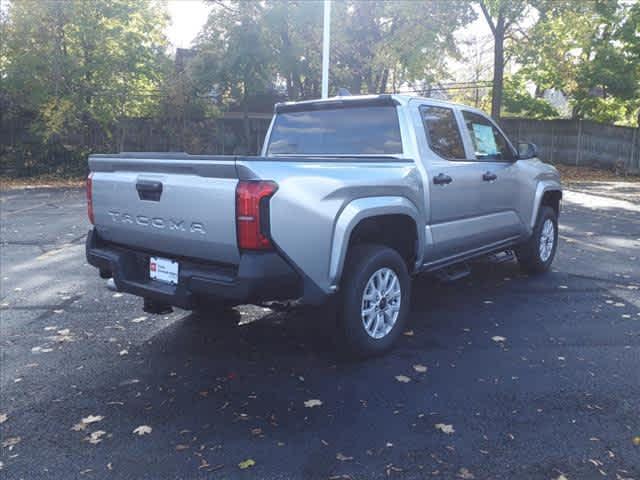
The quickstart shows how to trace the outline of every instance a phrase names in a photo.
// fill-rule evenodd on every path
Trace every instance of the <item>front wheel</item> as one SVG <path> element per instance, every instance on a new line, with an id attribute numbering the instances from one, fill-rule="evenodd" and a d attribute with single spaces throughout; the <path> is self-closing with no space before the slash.
<path id="1" fill-rule="evenodd" d="M 534 274 L 546 272 L 550 267 L 555 255 L 557 249 L 558 233 L 557 214 L 550 206 L 542 206 L 539 212 L 537 220 L 533 230 L 533 233 L 529 240 L 519 246 L 515 251 L 521 267 L 525 272 Z"/>
<path id="2" fill-rule="evenodd" d="M 382 354 L 391 348 L 403 330 L 406 323 L 410 306 L 410 279 L 405 262 L 398 252 L 385 246 L 377 245 L 357 245 L 351 249 L 348 256 L 341 288 L 342 298 L 338 328 L 340 338 L 350 354 L 363 357 Z"/>

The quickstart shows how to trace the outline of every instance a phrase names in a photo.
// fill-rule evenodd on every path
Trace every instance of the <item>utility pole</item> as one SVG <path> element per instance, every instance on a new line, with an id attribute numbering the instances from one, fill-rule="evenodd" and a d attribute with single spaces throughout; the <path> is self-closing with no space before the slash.
<path id="1" fill-rule="evenodd" d="M 328 98 L 328 84 L 329 66 L 330 44 L 330 32 L 331 10 L 331 0 L 324 0 L 324 10 L 323 33 L 322 67 L 322 98 L 324 99 Z"/>

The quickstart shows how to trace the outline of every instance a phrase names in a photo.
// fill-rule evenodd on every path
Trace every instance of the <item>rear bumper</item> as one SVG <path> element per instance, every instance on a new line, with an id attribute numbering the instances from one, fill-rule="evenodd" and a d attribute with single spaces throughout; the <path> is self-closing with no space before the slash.
<path id="1" fill-rule="evenodd" d="M 199 300 L 218 300 L 237 304 L 254 303 L 269 300 L 277 300 L 298 298 L 302 293 L 302 281 L 296 272 L 276 252 L 264 252 L 244 253 L 238 266 L 224 266 L 191 258 L 173 257 L 161 253 L 134 249 L 104 241 L 93 228 L 88 232 L 86 243 L 86 255 L 88 263 L 100 269 L 101 273 L 112 276 L 118 290 L 187 309 L 195 308 Z M 169 258 L 179 261 L 179 280 L 177 286 L 167 284 L 149 279 L 149 257 L 153 255 Z"/>

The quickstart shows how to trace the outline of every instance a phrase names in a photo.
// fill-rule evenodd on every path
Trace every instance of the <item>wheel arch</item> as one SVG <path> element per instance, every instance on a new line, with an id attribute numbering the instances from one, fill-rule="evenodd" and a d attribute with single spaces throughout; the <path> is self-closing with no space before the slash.
<path id="1" fill-rule="evenodd" d="M 529 225 L 530 228 L 533 229 L 538 216 L 541 205 L 547 205 L 554 209 L 557 216 L 559 216 L 560 210 L 560 202 L 562 198 L 562 188 L 559 182 L 551 181 L 542 181 L 537 185 L 532 214 Z"/>
<path id="2" fill-rule="evenodd" d="M 377 242 L 401 250 L 401 254 L 407 263 L 407 267 L 410 273 L 422 264 L 425 238 L 424 221 L 421 217 L 417 208 L 411 201 L 404 197 L 387 196 L 389 197 L 371 197 L 356 199 L 347 204 L 338 217 L 334 229 L 331 248 L 331 255 L 329 269 L 329 283 L 332 290 L 336 290 L 341 278 L 348 249 L 355 242 L 366 243 L 362 240 L 371 239 L 375 232 L 384 232 Z M 397 235 L 398 231 L 405 235 Z M 411 229 L 408 233 L 407 228 Z"/>

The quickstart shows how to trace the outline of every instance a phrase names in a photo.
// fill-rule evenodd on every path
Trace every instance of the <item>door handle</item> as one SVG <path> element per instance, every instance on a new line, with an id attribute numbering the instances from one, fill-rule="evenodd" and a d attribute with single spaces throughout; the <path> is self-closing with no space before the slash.
<path id="1" fill-rule="evenodd" d="M 433 183 L 437 185 L 445 185 L 451 183 L 453 179 L 449 176 L 445 174 L 441 173 L 439 174 L 433 178 Z"/>
<path id="2" fill-rule="evenodd" d="M 144 200 L 159 201 L 162 193 L 163 187 L 162 183 L 158 181 L 140 180 L 136 183 L 136 188 L 138 192 L 140 200 Z"/>
<path id="3" fill-rule="evenodd" d="M 485 172 L 482 177 L 483 181 L 491 182 L 496 180 L 497 179 L 497 175 L 491 172 Z"/>

